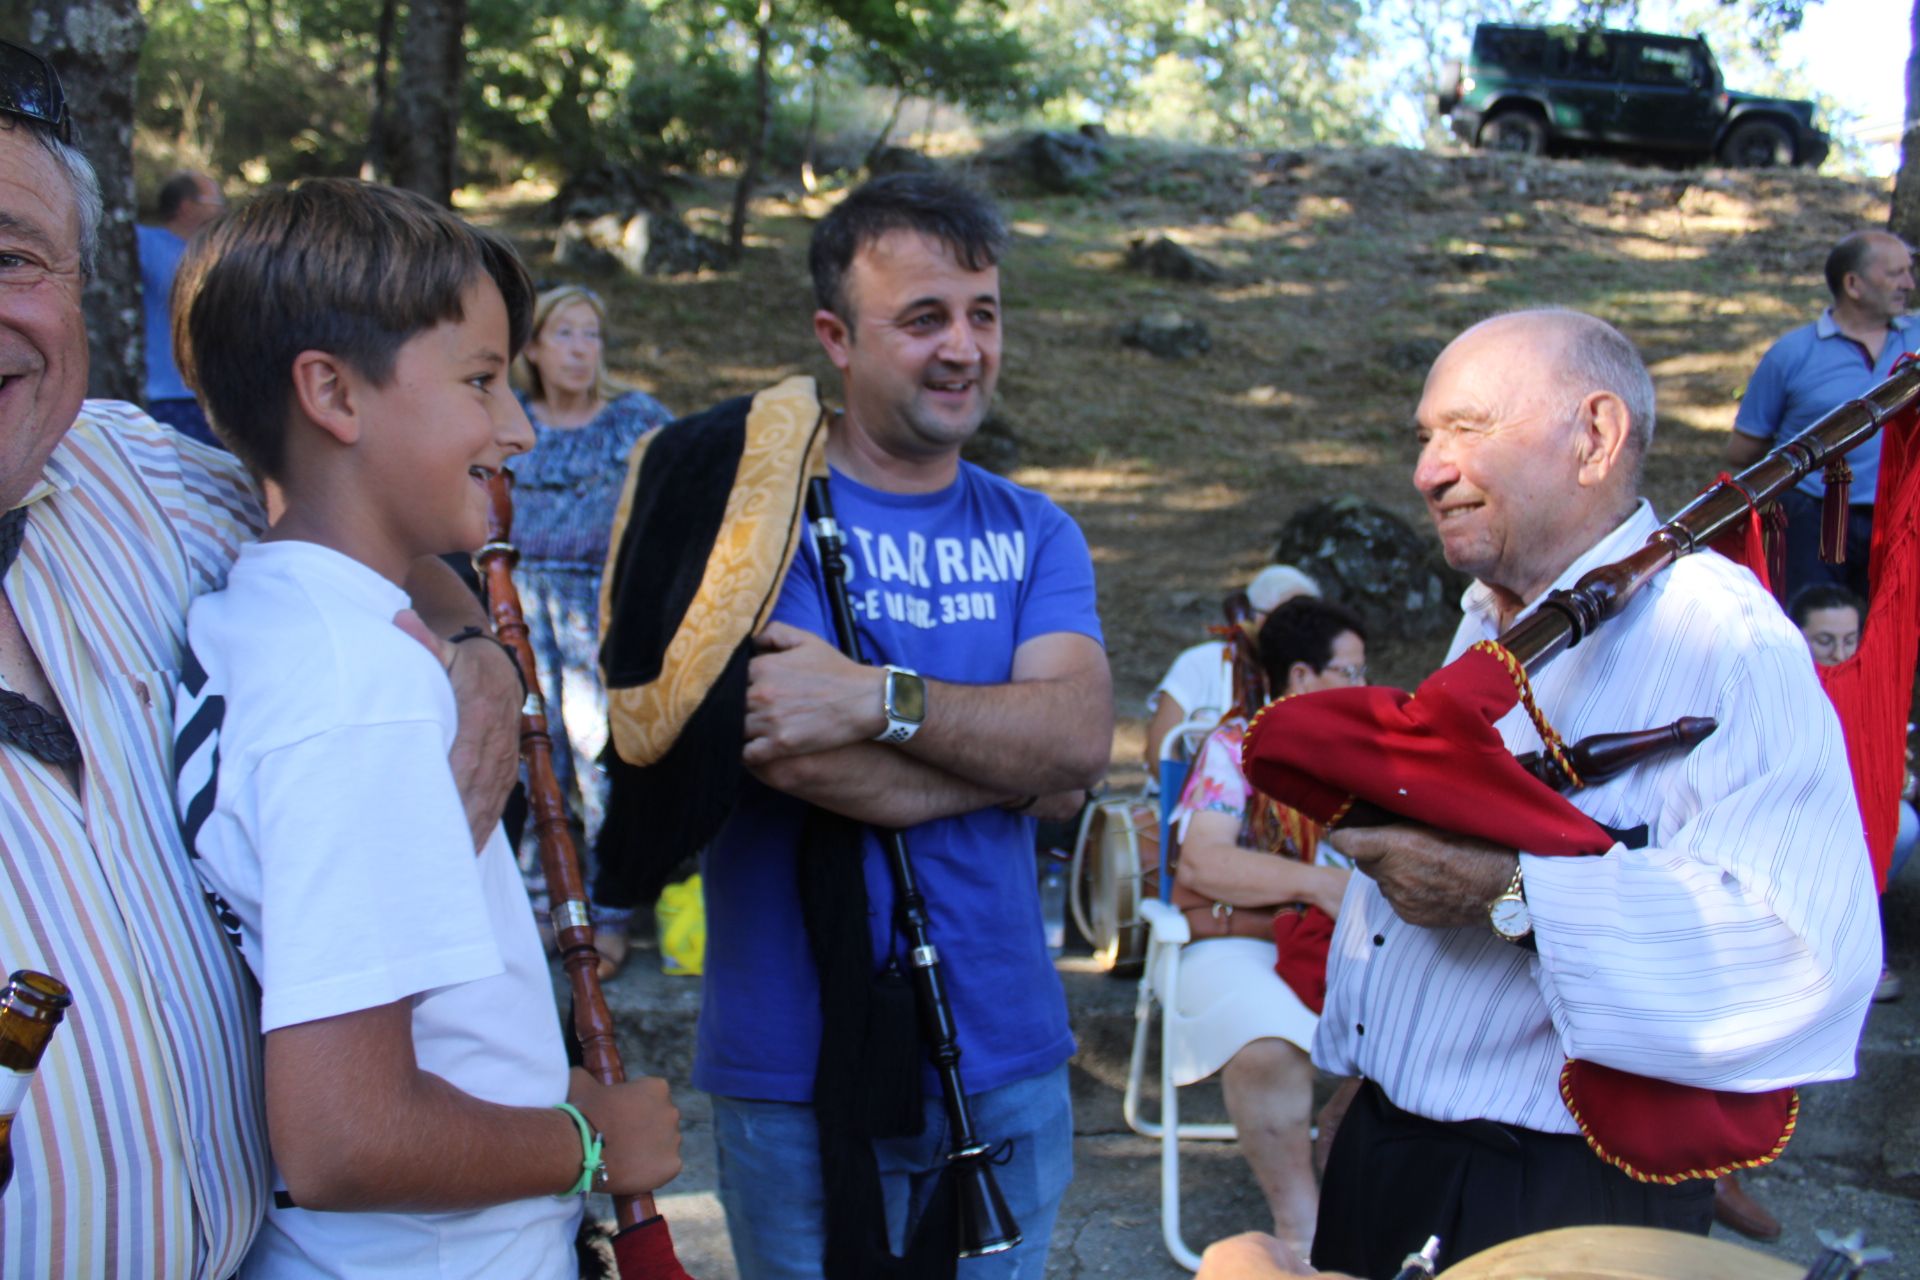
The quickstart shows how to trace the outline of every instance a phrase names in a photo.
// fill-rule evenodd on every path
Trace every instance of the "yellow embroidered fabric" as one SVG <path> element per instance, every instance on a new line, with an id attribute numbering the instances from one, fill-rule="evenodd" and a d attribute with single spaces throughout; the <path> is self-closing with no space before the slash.
<path id="1" fill-rule="evenodd" d="M 756 395 L 746 417 L 745 444 L 717 537 L 700 583 L 669 645 L 660 675 L 645 685 L 607 689 L 611 737 L 621 758 L 636 767 L 652 764 L 664 755 L 726 667 L 738 646 L 764 626 L 800 539 L 807 479 L 825 475 L 826 416 L 812 378 L 798 375 Z M 614 521 L 611 546 L 620 547 L 651 435 L 634 451 Z M 611 556 L 602 577 L 599 607 L 601 634 L 608 633 L 614 560 Z"/>

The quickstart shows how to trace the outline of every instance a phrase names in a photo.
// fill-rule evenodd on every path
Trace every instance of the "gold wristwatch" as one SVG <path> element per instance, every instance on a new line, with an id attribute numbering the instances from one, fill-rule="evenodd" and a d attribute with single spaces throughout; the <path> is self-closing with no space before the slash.
<path id="1" fill-rule="evenodd" d="M 1512 877 L 1504 891 L 1489 904 L 1489 922 L 1494 933 L 1504 941 L 1519 944 L 1532 933 L 1532 923 L 1529 908 L 1524 896 L 1522 865 L 1516 855 L 1516 866 Z"/>

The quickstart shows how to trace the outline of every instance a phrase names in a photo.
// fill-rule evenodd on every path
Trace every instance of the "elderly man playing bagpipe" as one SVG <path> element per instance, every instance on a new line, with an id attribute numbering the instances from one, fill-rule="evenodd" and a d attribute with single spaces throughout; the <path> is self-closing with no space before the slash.
<path id="1" fill-rule="evenodd" d="M 1770 1160 L 1792 1130 L 1795 1085 L 1847 1077 L 1879 962 L 1872 877 L 1839 724 L 1793 627 L 1752 573 L 1718 554 L 1686 555 L 1533 677 L 1493 640 L 1555 590 L 1641 548 L 1659 525 L 1636 486 L 1654 423 L 1652 383 L 1634 347 L 1610 326 L 1577 312 L 1535 311 L 1501 316 L 1467 330 L 1435 362 L 1415 419 L 1421 452 L 1414 476 L 1451 565 L 1474 576 L 1446 668 L 1415 695 L 1348 689 L 1280 703 L 1250 733 L 1245 756 L 1254 785 L 1283 795 L 1287 753 L 1310 750 L 1323 780 L 1338 768 L 1326 743 L 1303 748 L 1302 721 L 1318 698 L 1365 710 L 1345 739 L 1358 745 L 1404 735 L 1416 760 L 1379 806 L 1403 813 L 1469 812 L 1449 831 L 1396 818 L 1341 834 L 1357 868 L 1339 915 L 1313 1058 L 1324 1069 L 1364 1080 L 1332 1147 L 1313 1252 L 1316 1267 L 1389 1277 L 1429 1233 L 1444 1237 L 1443 1266 L 1505 1239 L 1565 1225 L 1619 1223 L 1706 1233 L 1717 1173 Z M 1710 716 L 1718 725 L 1699 745 L 1649 758 L 1561 798 L 1544 787 L 1487 788 L 1507 754 L 1667 723 Z M 1464 680 L 1488 674 L 1507 694 L 1477 724 L 1496 752 L 1460 771 L 1463 748 L 1421 746 L 1419 720 L 1443 717 Z M 1492 810 L 1479 838 L 1455 834 Z"/>

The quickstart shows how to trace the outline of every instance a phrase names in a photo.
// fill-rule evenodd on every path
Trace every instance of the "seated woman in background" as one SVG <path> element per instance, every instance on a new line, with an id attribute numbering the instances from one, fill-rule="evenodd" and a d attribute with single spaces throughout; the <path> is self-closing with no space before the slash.
<path id="1" fill-rule="evenodd" d="M 569 284 L 541 293 L 533 316 L 533 337 L 514 364 L 514 380 L 534 429 L 535 447 L 514 462 L 515 540 L 521 555 L 515 576 L 553 728 L 555 770 L 585 831 L 585 848 L 592 850 L 606 806 L 605 773 L 596 762 L 607 738 L 607 708 L 598 670 L 598 592 L 614 514 L 635 441 L 674 417 L 659 401 L 613 382 L 604 363 L 605 308 L 596 293 Z M 616 972 L 627 953 L 630 910 L 610 910 L 596 903 L 593 912 L 602 978 Z M 530 884 L 538 897 L 545 886 Z"/>
<path id="2" fill-rule="evenodd" d="M 1313 1069 L 1307 1054 L 1318 1018 L 1278 976 L 1271 923 L 1275 908 L 1302 903 L 1336 916 L 1350 875 L 1313 823 L 1250 789 L 1239 767 L 1246 720 L 1233 715 L 1203 741 L 1173 818 L 1177 885 L 1204 905 L 1185 907 L 1195 940 L 1182 953 L 1178 998 L 1170 1019 L 1180 1040 L 1175 1082 L 1188 1085 L 1221 1070 L 1226 1104 L 1245 1155 L 1268 1202 L 1276 1235 L 1306 1257 L 1317 1217 L 1317 1188 L 1309 1154 Z M 1304 595 L 1281 603 L 1261 625 L 1256 648 L 1270 688 L 1280 697 L 1365 682 L 1365 644 L 1361 621 L 1349 609 Z"/>

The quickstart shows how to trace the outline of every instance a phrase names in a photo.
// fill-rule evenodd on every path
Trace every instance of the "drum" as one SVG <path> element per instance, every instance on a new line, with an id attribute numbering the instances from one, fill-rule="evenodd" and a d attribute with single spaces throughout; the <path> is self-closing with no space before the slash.
<path id="1" fill-rule="evenodd" d="M 1144 960 L 1148 931 L 1138 912 L 1141 898 L 1156 891 L 1159 858 L 1158 813 L 1154 798 L 1136 795 L 1108 798 L 1087 808 L 1075 842 L 1069 880 L 1071 906 L 1077 926 L 1093 947 L 1095 966 L 1120 976 L 1138 975 Z"/>
<path id="2" fill-rule="evenodd" d="M 1445 1270 L 1439 1280 L 1533 1280 L 1539 1276 L 1557 1280 L 1802 1280 L 1806 1268 L 1730 1242 L 1676 1232 L 1639 1227 L 1585 1226 L 1542 1232 L 1512 1240 L 1483 1251 Z"/>

